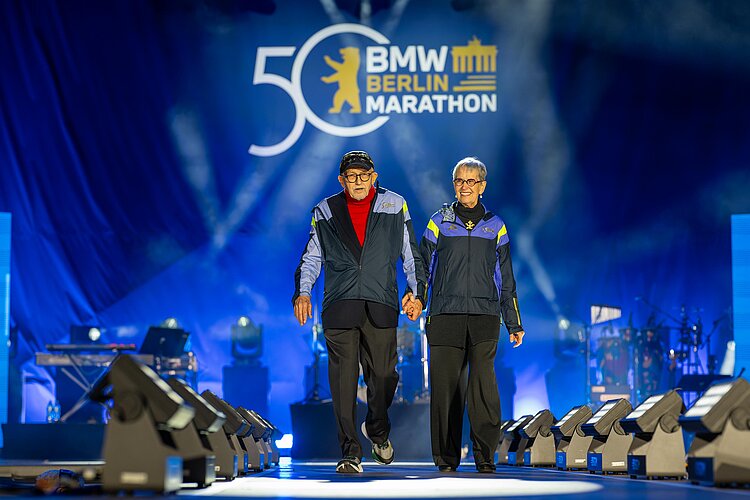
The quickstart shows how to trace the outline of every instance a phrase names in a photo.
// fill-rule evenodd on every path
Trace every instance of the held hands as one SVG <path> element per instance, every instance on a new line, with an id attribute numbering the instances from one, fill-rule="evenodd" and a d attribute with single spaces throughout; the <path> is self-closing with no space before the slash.
<path id="1" fill-rule="evenodd" d="M 300 325 L 304 326 L 308 318 L 312 318 L 312 308 L 311 301 L 309 296 L 300 295 L 295 301 L 294 306 L 294 314 Z"/>
<path id="2" fill-rule="evenodd" d="M 415 297 L 412 292 L 408 292 L 402 299 L 402 308 L 406 314 L 409 319 L 413 321 L 417 319 L 421 313 L 423 308 L 421 300 Z"/>
<path id="3" fill-rule="evenodd" d="M 521 346 L 525 332 L 523 331 L 518 331 L 518 332 L 510 334 L 510 343 L 514 343 L 513 348 L 517 348 L 517 347 Z"/>

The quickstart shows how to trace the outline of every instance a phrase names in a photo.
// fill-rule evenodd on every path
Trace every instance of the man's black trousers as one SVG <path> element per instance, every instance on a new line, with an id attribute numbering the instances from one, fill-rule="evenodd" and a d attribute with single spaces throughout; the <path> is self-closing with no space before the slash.
<path id="1" fill-rule="evenodd" d="M 494 456 L 500 437 L 500 404 L 498 388 L 494 368 L 494 361 L 497 349 L 497 340 L 482 341 L 472 345 L 467 335 L 467 345 L 463 348 L 440 345 L 430 346 L 430 370 L 431 398 L 430 411 L 432 452 L 434 463 L 438 466 L 458 467 L 461 457 L 463 413 L 467 403 L 475 463 L 494 463 Z"/>
<path id="2" fill-rule="evenodd" d="M 387 412 L 393 400 L 398 383 L 396 341 L 396 328 L 377 328 L 366 318 L 363 327 L 348 329 L 326 329 L 324 333 L 327 345 L 329 361 L 329 381 L 338 431 L 338 437 L 343 456 L 353 456 L 362 459 L 362 449 L 359 437 L 359 426 L 356 420 L 356 401 L 359 373 L 359 363 L 362 363 L 364 379 L 367 386 L 367 396 L 368 408 L 366 420 L 367 433 L 372 441 L 382 445 L 388 438 L 390 430 L 390 423 Z"/>

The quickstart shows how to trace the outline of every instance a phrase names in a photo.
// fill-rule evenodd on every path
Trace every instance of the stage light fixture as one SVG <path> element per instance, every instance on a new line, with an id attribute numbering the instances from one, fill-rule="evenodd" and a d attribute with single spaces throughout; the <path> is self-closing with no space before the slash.
<path id="1" fill-rule="evenodd" d="M 663 394 L 650 396 L 620 421 L 624 431 L 639 434 L 651 434 L 657 431 L 657 426 L 662 428 L 665 432 L 672 432 L 679 427 L 678 418 L 684 411 L 685 407 L 681 397 L 674 389 Z"/>
<path id="2" fill-rule="evenodd" d="M 88 337 L 92 342 L 96 342 L 100 339 L 101 335 L 101 332 L 99 328 L 93 327 L 89 329 L 88 333 Z"/>
<path id="3" fill-rule="evenodd" d="M 187 393 L 186 400 L 191 403 L 195 397 L 202 404 L 193 404 L 197 411 L 195 420 L 203 442 L 207 442 L 215 457 L 215 470 L 216 476 L 226 480 L 233 480 L 238 474 L 238 465 L 239 458 L 224 428 L 227 418 L 224 413 L 217 409 L 186 384 L 182 387 Z"/>
<path id="4" fill-rule="evenodd" d="M 271 463 L 274 465 L 278 465 L 280 460 L 279 446 L 276 445 L 276 440 L 281 439 L 284 434 L 272 423 L 264 417 L 254 410 L 249 410 L 251 414 L 260 420 L 268 429 L 268 437 L 267 442 L 270 446 L 271 450 Z"/>
<path id="5" fill-rule="evenodd" d="M 566 318 L 562 316 L 558 318 L 558 326 L 559 330 L 565 331 L 569 329 L 571 325 L 571 321 Z"/>
<path id="6" fill-rule="evenodd" d="M 624 433 L 619 425 L 619 420 L 628 414 L 632 411 L 632 407 L 628 401 L 624 399 L 619 399 L 615 400 L 609 400 L 586 421 L 582 426 L 582 430 L 586 435 L 599 436 L 604 436 L 610 433 L 613 427 Z"/>
<path id="7" fill-rule="evenodd" d="M 750 384 L 744 379 L 740 378 L 732 381 L 714 384 L 706 391 L 680 419 L 680 422 L 688 432 L 718 434 L 722 432 L 733 413 L 737 409 L 741 414 L 743 409 L 750 407 Z"/>
<path id="8" fill-rule="evenodd" d="M 179 489 L 183 478 L 183 462 L 173 434 L 187 426 L 193 421 L 195 410 L 150 368 L 127 355 L 119 355 L 111 364 L 108 371 L 94 384 L 88 396 L 94 401 L 102 403 L 112 401 L 112 417 L 107 425 L 103 452 L 105 463 L 102 473 L 102 483 L 104 490 L 109 492 L 143 490 L 150 490 L 158 492 L 171 492 Z"/>
<path id="9" fill-rule="evenodd" d="M 223 431 L 237 462 L 237 473 L 244 475 L 249 471 L 248 456 L 247 451 L 240 441 L 251 429 L 250 424 L 246 421 L 235 411 L 233 407 L 217 396 L 209 390 L 205 390 L 200 395 L 215 408 L 220 411 L 227 417 L 222 427 Z"/>
<path id="10" fill-rule="evenodd" d="M 505 432 L 505 436 L 511 440 L 508 450 L 507 456 L 504 463 L 511 465 L 523 465 L 523 453 L 525 449 L 527 439 L 521 435 L 520 430 L 533 419 L 533 415 L 524 415 L 514 422 Z M 502 463 L 502 457 L 500 457 L 500 463 Z"/>
<path id="11" fill-rule="evenodd" d="M 284 434 L 274 425 L 270 421 L 254 410 L 247 410 L 267 428 L 266 437 L 266 442 L 267 448 L 270 448 L 271 460 L 271 465 L 279 465 L 279 460 L 282 456 L 279 452 L 279 448 L 276 444 L 276 440 L 281 438 Z"/>
<path id="12" fill-rule="evenodd" d="M 226 480 L 231 480 L 238 476 L 238 457 L 232 446 L 223 428 L 227 418 L 225 414 L 216 408 L 188 385 L 176 377 L 172 377 L 166 382 L 185 400 L 195 408 L 196 412 L 194 423 L 200 435 L 201 443 L 205 449 L 206 445 L 212 452 L 215 457 L 215 475 Z"/>
<path id="13" fill-rule="evenodd" d="M 263 450 L 259 445 L 253 434 L 255 427 L 253 423 L 245 418 L 241 412 L 226 401 L 218 397 L 209 391 L 204 391 L 204 397 L 215 406 L 228 415 L 233 414 L 243 424 L 236 433 L 238 443 L 244 455 L 243 463 L 246 464 L 246 473 L 251 470 L 256 471 L 262 471 L 264 464 Z M 210 393 L 210 397 L 206 397 L 206 393 Z"/>
<path id="14" fill-rule="evenodd" d="M 198 431 L 205 434 L 217 432 L 221 429 L 227 418 L 225 414 L 218 410 L 199 394 L 183 380 L 177 377 L 171 377 L 167 380 L 167 384 L 195 409 L 195 414 L 193 423 Z"/>
<path id="15" fill-rule="evenodd" d="M 512 442 L 512 435 L 507 433 L 508 429 L 515 423 L 515 420 L 511 419 L 501 423 L 501 437 L 497 449 L 497 458 L 496 465 L 500 465 L 507 464 L 507 454 Z"/>
<path id="16" fill-rule="evenodd" d="M 593 436 L 586 436 L 580 427 L 592 417 L 593 413 L 588 406 L 576 406 L 563 416 L 563 418 L 550 428 L 558 440 L 556 451 L 556 465 L 559 470 L 580 469 L 587 469 L 587 454 L 593 438 Z"/>
<path id="17" fill-rule="evenodd" d="M 259 441 L 255 438 L 254 433 L 256 431 L 255 426 L 252 422 L 247 420 L 241 412 L 236 407 L 232 407 L 240 416 L 244 421 L 248 423 L 249 427 L 245 434 L 239 437 L 239 442 L 247 454 L 248 464 L 248 468 L 257 472 L 264 470 L 265 461 L 264 450 Z"/>
<path id="18" fill-rule="evenodd" d="M 180 325 L 177 319 L 173 317 L 167 317 L 160 325 L 161 327 L 175 329 L 179 329 Z"/>
<path id="19" fill-rule="evenodd" d="M 689 480 L 697 484 L 722 485 L 739 484 L 750 484 L 750 406 L 750 383 L 741 377 L 730 381 L 717 383 L 710 387 L 679 420 L 684 430 L 696 433 L 687 455 L 688 471 Z"/>
<path id="20" fill-rule="evenodd" d="M 232 356 L 237 364 L 256 365 L 260 363 L 260 359 L 263 354 L 263 329 L 262 325 L 257 325 L 247 316 L 241 316 L 236 323 L 231 326 L 231 350 Z"/>
<path id="21" fill-rule="evenodd" d="M 69 329 L 70 335 L 70 344 L 77 345 L 98 344 L 101 340 L 103 330 L 101 327 L 93 325 L 71 325 Z"/>
<path id="22" fill-rule="evenodd" d="M 174 437 L 183 459 L 183 483 L 195 483 L 200 487 L 205 487 L 213 483 L 217 476 L 226 478 L 226 474 L 222 474 L 222 470 L 233 470 L 233 463 L 232 456 L 221 457 L 227 459 L 229 463 L 217 461 L 218 454 L 212 449 L 208 434 L 213 434 L 220 430 L 226 419 L 225 415 L 210 404 L 183 381 L 175 377 L 170 377 L 167 381 L 168 385 L 189 404 L 195 409 L 195 415 L 193 421 L 185 429 L 174 432 Z"/>
<path id="23" fill-rule="evenodd" d="M 625 432 L 634 434 L 632 443 L 628 452 L 628 474 L 633 478 L 654 478 L 659 477 L 684 478 L 686 474 L 685 466 L 684 439 L 678 420 L 685 408 L 681 397 L 676 391 L 672 390 L 666 393 L 649 397 L 619 422 Z"/>
<path id="24" fill-rule="evenodd" d="M 527 466 L 551 466 L 556 464 L 555 438 L 551 431 L 550 427 L 555 423 L 555 418 L 549 409 L 544 409 L 539 412 L 524 426 L 520 430 L 521 435 L 527 439 L 523 455 L 523 464 Z"/>
<path id="25" fill-rule="evenodd" d="M 631 405 L 626 399 L 608 400 L 587 422 L 580 426 L 584 434 L 593 438 L 587 454 L 587 466 L 589 471 L 605 473 L 627 471 L 627 454 L 632 441 L 632 435 L 624 431 L 619 421 L 633 410 Z"/>
<path id="26" fill-rule="evenodd" d="M 235 409 L 249 422 L 253 425 L 254 429 L 252 435 L 255 441 L 255 444 L 259 451 L 259 460 L 264 468 L 271 468 L 271 455 L 272 453 L 270 445 L 268 442 L 270 437 L 270 430 L 258 416 L 252 412 L 240 406 Z"/>

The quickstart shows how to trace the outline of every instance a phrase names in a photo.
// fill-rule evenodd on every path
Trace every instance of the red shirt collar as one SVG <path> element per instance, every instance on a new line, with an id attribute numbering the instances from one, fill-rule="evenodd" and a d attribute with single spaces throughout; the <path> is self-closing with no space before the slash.
<path id="1" fill-rule="evenodd" d="M 368 194 L 365 198 L 361 200 L 357 200 L 353 198 L 349 195 L 348 191 L 344 190 L 345 197 L 348 204 L 359 205 L 367 205 L 371 204 L 371 203 L 374 198 L 376 190 L 375 186 L 372 186 Z"/>

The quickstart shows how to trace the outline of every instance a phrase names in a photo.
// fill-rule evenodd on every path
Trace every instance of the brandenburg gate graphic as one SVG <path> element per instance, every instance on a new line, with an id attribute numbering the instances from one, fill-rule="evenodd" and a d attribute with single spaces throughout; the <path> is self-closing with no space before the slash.
<path id="1" fill-rule="evenodd" d="M 482 45 L 480 40 L 475 36 L 464 46 L 453 46 L 451 50 L 453 73 L 492 73 L 483 75 L 468 75 L 466 80 L 462 80 L 458 85 L 454 86 L 453 91 L 492 91 L 496 90 L 496 83 L 495 79 L 497 52 L 497 47 L 494 45 Z"/>

